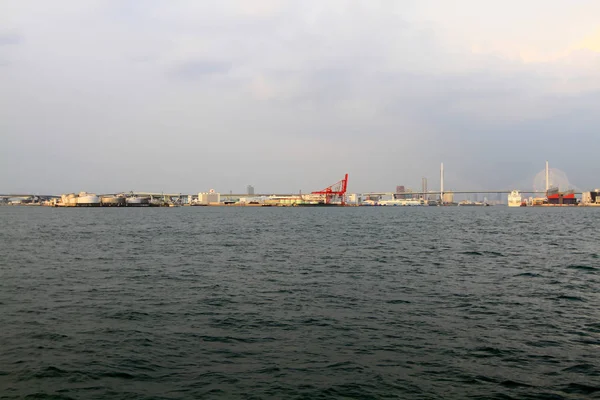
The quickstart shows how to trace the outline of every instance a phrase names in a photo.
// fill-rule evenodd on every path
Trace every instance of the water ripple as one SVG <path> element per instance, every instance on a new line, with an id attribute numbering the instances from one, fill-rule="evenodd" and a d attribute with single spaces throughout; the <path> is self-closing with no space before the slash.
<path id="1" fill-rule="evenodd" d="M 320 209 L 238 208 L 110 209 L 94 210 L 21 207 L 0 207 L 0 333 L 0 398 L 65 399 L 112 399 L 263 398 L 318 399 L 345 398 L 368 399 L 404 398 L 419 399 L 483 398 L 498 399 L 576 399 L 600 396 L 598 289 L 599 282 L 597 209 L 548 210 L 495 208 L 370 208 Z"/>

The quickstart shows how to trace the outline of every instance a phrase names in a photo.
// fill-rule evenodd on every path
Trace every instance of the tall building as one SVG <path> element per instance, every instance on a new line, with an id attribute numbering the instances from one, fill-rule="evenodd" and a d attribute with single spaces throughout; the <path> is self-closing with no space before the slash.
<path id="1" fill-rule="evenodd" d="M 255 190 L 253 186 L 252 185 L 248 185 L 247 188 L 247 194 L 249 195 L 253 195 L 255 194 Z"/>
<path id="2" fill-rule="evenodd" d="M 398 194 L 400 193 L 404 193 L 405 191 L 405 186 L 401 185 L 397 185 L 399 186 L 396 186 L 396 193 L 395 198 L 400 199 L 404 199 L 406 196 L 403 194 Z"/>
<path id="3" fill-rule="evenodd" d="M 454 201 L 454 193 L 452 192 L 444 192 L 443 195 L 443 202 L 446 203 L 453 203 Z"/>
<path id="4" fill-rule="evenodd" d="M 422 180 L 422 193 L 421 197 L 425 200 L 427 201 L 428 200 L 428 196 L 427 194 L 428 190 L 427 185 L 427 178 L 423 177 Z"/>

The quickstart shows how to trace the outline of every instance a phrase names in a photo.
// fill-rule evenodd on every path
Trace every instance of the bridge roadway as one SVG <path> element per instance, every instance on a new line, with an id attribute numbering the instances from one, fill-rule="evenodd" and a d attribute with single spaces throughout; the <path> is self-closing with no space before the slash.
<path id="1" fill-rule="evenodd" d="M 446 190 L 442 193 L 447 194 L 451 193 L 454 194 L 510 194 L 513 190 L 474 190 L 468 191 Z M 406 192 L 367 192 L 360 194 L 364 196 L 375 195 L 373 196 L 382 195 L 400 195 L 429 194 L 438 195 L 442 192 L 438 191 L 430 191 L 424 192 L 420 191 Z M 521 194 L 546 194 L 546 191 L 540 191 L 518 190 Z M 575 194 L 581 194 L 580 192 Z"/>
<path id="2" fill-rule="evenodd" d="M 54 195 L 36 194 L 0 194 L 0 198 L 31 198 L 35 197 L 44 198 L 59 198 L 62 196 L 58 195 Z"/>
<path id="3" fill-rule="evenodd" d="M 236 197 L 284 197 L 306 195 L 311 193 L 282 193 L 256 194 L 250 195 L 245 193 L 241 194 L 237 193 L 220 193 L 221 198 Z M 141 192 L 125 192 L 98 194 L 98 196 L 104 196 L 122 194 L 132 194 L 138 196 L 167 197 L 187 197 L 189 194 L 179 193 L 163 193 Z M 429 191 L 425 192 L 414 191 L 412 192 L 370 192 L 356 193 L 362 196 L 406 195 L 420 195 L 424 194 L 433 195 L 439 195 L 441 191 Z M 443 193 L 462 194 L 509 194 L 512 190 L 448 190 Z M 60 198 L 60 195 L 32 194 L 0 194 L 0 198 L 30 198 L 34 197 L 45 198 Z M 545 191 L 518 190 L 523 194 L 545 194 Z M 575 194 L 581 194 L 581 192 L 575 192 Z M 197 193 L 192 194 L 197 196 Z"/>

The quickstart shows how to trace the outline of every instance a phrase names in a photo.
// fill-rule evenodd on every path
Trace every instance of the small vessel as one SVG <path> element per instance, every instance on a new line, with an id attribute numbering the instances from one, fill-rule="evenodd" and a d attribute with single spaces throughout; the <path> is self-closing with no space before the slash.
<path id="1" fill-rule="evenodd" d="M 513 190 L 508 196 L 508 206 L 511 207 L 521 207 L 523 203 L 522 201 L 522 197 L 519 191 L 517 190 Z"/>
<path id="2" fill-rule="evenodd" d="M 101 203 L 100 197 L 99 197 L 95 194 L 84 192 L 80 192 L 77 198 L 77 206 L 80 207 L 99 207 Z"/>
<path id="3" fill-rule="evenodd" d="M 481 202 L 475 202 L 468 200 L 463 200 L 458 203 L 458 206 L 490 206 L 490 205 L 487 201 Z"/>
<path id="4" fill-rule="evenodd" d="M 383 206 L 424 206 L 428 204 L 422 199 L 394 199 L 396 198 L 388 200 L 383 200 L 379 201 L 378 205 Z"/>
<path id="5" fill-rule="evenodd" d="M 152 207 L 166 207 L 169 205 L 164 200 L 157 198 L 153 198 L 149 199 L 149 206 Z"/>

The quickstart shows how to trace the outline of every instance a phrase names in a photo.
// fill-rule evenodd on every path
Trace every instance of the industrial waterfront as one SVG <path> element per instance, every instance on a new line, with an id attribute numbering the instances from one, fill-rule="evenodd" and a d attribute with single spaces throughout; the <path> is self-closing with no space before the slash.
<path id="1" fill-rule="evenodd" d="M 0 194 L 0 205 L 31 205 L 61 207 L 163 207 L 196 206 L 300 207 L 323 206 L 478 206 L 507 205 L 511 207 L 567 207 L 584 206 L 595 207 L 600 206 L 600 188 L 578 193 L 571 189 L 562 190 L 551 181 L 548 161 L 545 170 L 545 190 L 471 190 L 461 191 L 444 189 L 444 164 L 440 165 L 440 188 L 436 191 L 428 190 L 427 178 L 423 178 L 421 191 L 406 190 L 404 186 L 397 186 L 395 192 L 382 192 L 348 193 L 348 173 L 341 180 L 323 189 L 305 194 L 254 194 L 254 187 L 249 185 L 245 194 L 224 194 L 211 190 L 194 194 L 174 194 L 138 192 L 99 194 L 85 192 L 56 195 L 15 194 Z M 468 199 L 456 200 L 456 195 L 468 195 Z M 506 203 L 501 200 L 503 194 L 508 195 Z M 478 201 L 479 194 L 484 196 L 483 201 Z M 496 196 L 495 200 L 489 200 L 487 196 Z"/>

